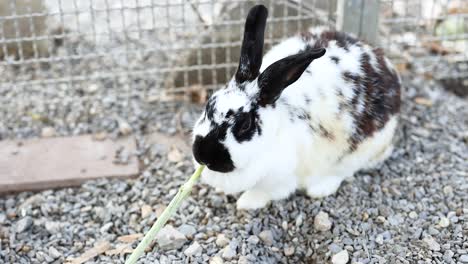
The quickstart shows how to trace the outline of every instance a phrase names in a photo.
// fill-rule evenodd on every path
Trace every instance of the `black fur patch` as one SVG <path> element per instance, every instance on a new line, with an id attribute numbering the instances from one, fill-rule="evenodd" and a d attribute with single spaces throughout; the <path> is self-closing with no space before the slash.
<path id="1" fill-rule="evenodd" d="M 237 142 L 241 143 L 242 142 L 251 140 L 255 134 L 261 135 L 262 131 L 261 129 L 261 125 L 258 113 L 258 107 L 254 107 L 248 112 L 242 112 L 243 108 L 239 109 L 239 110 L 234 116 L 234 120 L 235 118 L 234 124 L 232 128 L 232 132 Z"/>
<path id="2" fill-rule="evenodd" d="M 226 116 L 226 119 L 230 118 L 234 113 L 234 112 L 231 108 L 229 111 L 228 109 L 228 113 L 227 111 L 225 118 Z"/>
<path id="3" fill-rule="evenodd" d="M 266 7 L 262 5 L 256 5 L 250 9 L 245 22 L 244 33 L 238 69 L 235 75 L 236 82 L 241 83 L 254 80 L 259 74 L 259 70 L 261 66 L 263 53 L 264 34 L 268 12 Z"/>
<path id="4" fill-rule="evenodd" d="M 226 173 L 234 170 L 235 168 L 229 152 L 225 146 L 221 142 L 226 136 L 227 127 L 228 127 L 227 123 L 223 123 L 210 131 L 205 137 L 197 136 L 196 137 L 192 147 L 192 150 L 195 160 L 201 164 L 205 164 L 210 170 Z"/>
<path id="5" fill-rule="evenodd" d="M 205 111 L 206 115 L 209 120 L 212 120 L 215 112 L 216 110 L 216 98 L 217 97 L 213 96 L 211 97 L 210 97 L 206 104 Z"/>
<path id="6" fill-rule="evenodd" d="M 272 64 L 263 71 L 258 78 L 258 85 L 260 89 L 259 100 L 259 105 L 263 107 L 273 103 L 280 97 L 284 89 L 300 78 L 303 73 L 314 59 L 320 58 L 325 54 L 326 50 L 322 48 L 316 49 L 306 48 L 306 50 L 279 60 Z"/>
<path id="7" fill-rule="evenodd" d="M 340 60 L 340 58 L 335 56 L 330 56 L 330 59 L 334 62 L 336 63 L 334 64 L 339 64 Z"/>

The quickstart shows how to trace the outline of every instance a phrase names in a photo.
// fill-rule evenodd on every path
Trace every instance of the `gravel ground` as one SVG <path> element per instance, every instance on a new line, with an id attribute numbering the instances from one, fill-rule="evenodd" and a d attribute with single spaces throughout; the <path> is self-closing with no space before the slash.
<path id="1" fill-rule="evenodd" d="M 198 185 L 179 211 L 158 239 L 158 244 L 141 259 L 141 263 L 401 263 L 468 263 L 468 133 L 468 106 L 467 101 L 433 87 L 434 84 L 413 78 L 407 82 L 399 142 L 391 158 L 378 169 L 359 173 L 354 180 L 344 183 L 336 194 L 324 199 L 311 199 L 299 192 L 286 200 L 274 203 L 264 209 L 255 211 L 237 211 L 235 205 L 236 196 L 227 196 L 207 186 Z M 4 123 L 0 127 L 0 139 L 106 132 L 115 137 L 129 132 L 128 124 L 137 137 L 140 157 L 145 168 L 137 179 L 123 180 L 98 180 L 87 183 L 80 187 L 34 193 L 28 192 L 0 197 L 0 263 L 60 263 L 79 256 L 93 247 L 107 252 L 90 259 L 89 263 L 123 263 L 127 243 L 137 244 L 135 238 L 121 236 L 146 232 L 159 214 L 193 170 L 188 152 L 175 156 L 167 146 L 146 143 L 143 135 L 152 131 L 161 131 L 168 134 L 187 132 L 199 111 L 199 107 L 174 103 L 154 103 L 148 100 L 145 82 L 136 82 L 131 90 L 119 85 L 108 87 L 102 83 L 93 84 L 82 90 L 63 90 L 52 99 L 47 100 L 54 91 L 46 89 L 35 90 L 28 98 L 18 90 L 2 90 L 2 97 L 7 98 L 0 107 L 0 116 Z"/>

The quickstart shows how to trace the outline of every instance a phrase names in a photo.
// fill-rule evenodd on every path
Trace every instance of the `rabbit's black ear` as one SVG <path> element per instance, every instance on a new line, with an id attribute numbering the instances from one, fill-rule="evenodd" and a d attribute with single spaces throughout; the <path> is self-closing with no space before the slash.
<path id="1" fill-rule="evenodd" d="M 259 74 L 259 70 L 261 66 L 263 53 L 264 34 L 268 12 L 266 7 L 262 5 L 257 5 L 250 9 L 250 10 L 246 20 L 240 57 L 239 66 L 235 76 L 236 81 L 240 83 L 254 80 Z"/>
<path id="2" fill-rule="evenodd" d="M 273 104 L 280 96 L 283 90 L 288 86 L 295 82 L 303 73 L 314 59 L 319 58 L 325 54 L 326 50 L 322 48 L 319 49 L 307 50 L 298 54 L 292 55 L 275 62 L 262 72 L 258 79 L 258 85 L 260 89 L 259 100 L 260 106 L 265 106 L 269 104 Z"/>

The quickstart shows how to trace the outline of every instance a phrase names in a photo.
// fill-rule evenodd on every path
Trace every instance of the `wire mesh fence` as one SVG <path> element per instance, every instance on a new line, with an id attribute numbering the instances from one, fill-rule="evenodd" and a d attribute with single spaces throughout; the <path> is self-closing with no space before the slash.
<path id="1" fill-rule="evenodd" d="M 100 0 L 5 0 L 0 2 L 0 57 L 1 89 L 38 89 L 42 86 L 75 89 L 97 85 L 107 87 L 124 86 L 131 90 L 136 82 L 145 84 L 148 90 L 148 96 L 160 100 L 169 93 L 185 93 L 191 89 L 214 88 L 226 82 L 236 69 L 244 19 L 249 7 L 256 3 L 263 3 L 269 8 L 270 14 L 266 34 L 266 48 L 289 36 L 313 26 L 321 25 L 334 29 L 337 19 L 337 5 L 342 1 L 310 0 L 255 1 L 235 0 L 170 0 L 163 1 L 149 0 L 120 1 Z M 468 9 L 466 1 L 432 0 L 384 0 L 379 2 L 380 17 L 378 43 L 383 46 L 394 60 L 405 65 L 409 62 L 421 66 L 422 71 L 437 73 L 436 78 L 442 80 L 458 79 L 466 83 L 468 44 Z M 361 3 L 363 8 L 366 1 L 353 1 Z"/>

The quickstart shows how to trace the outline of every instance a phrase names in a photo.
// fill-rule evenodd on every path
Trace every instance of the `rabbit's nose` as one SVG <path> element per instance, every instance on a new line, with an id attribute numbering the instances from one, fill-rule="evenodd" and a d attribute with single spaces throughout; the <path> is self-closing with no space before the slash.
<path id="1" fill-rule="evenodd" d="M 206 154 L 205 156 L 202 149 L 203 147 L 203 141 L 202 137 L 198 136 L 194 140 L 192 148 L 193 155 L 195 159 L 199 164 L 204 165 L 208 165 L 206 164 L 210 162 L 207 162 L 206 158 Z"/>
<path id="2" fill-rule="evenodd" d="M 227 173 L 231 171 L 235 168 L 233 163 L 229 152 L 224 145 L 214 138 L 208 136 L 204 137 L 200 136 L 196 136 L 192 148 L 193 156 L 198 163 L 206 165 L 210 170 Z"/>

